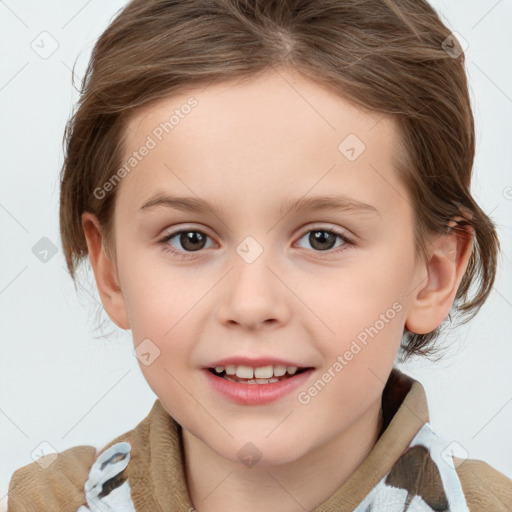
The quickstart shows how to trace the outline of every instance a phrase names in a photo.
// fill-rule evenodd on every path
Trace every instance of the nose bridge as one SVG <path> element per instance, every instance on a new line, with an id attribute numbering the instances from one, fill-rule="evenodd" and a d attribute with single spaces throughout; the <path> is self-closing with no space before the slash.
<path id="1" fill-rule="evenodd" d="M 288 309 L 286 305 L 286 288 L 277 277 L 275 268 L 279 266 L 273 258 L 273 251 L 266 248 L 252 236 L 247 236 L 236 248 L 233 257 L 233 266 L 226 284 L 227 289 L 225 294 L 222 293 L 220 313 L 222 321 L 254 326 L 260 323 L 277 320 L 281 322 L 285 320 Z"/>

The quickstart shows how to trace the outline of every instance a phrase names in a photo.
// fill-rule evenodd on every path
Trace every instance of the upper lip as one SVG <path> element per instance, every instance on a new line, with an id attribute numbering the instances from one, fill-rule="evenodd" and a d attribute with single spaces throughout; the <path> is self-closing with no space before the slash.
<path id="1" fill-rule="evenodd" d="M 265 357 L 253 358 L 242 356 L 235 357 L 229 357 L 218 360 L 208 365 L 208 368 L 214 368 L 218 366 L 225 366 L 229 365 L 242 366 L 246 366 L 254 368 L 262 367 L 271 365 L 276 366 L 291 366 L 299 368 L 310 368 L 310 366 L 292 361 L 273 357 Z"/>

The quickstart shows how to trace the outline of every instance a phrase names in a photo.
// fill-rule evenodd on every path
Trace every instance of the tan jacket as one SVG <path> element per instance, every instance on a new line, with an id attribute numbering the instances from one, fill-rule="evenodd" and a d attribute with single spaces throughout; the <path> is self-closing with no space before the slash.
<path id="1" fill-rule="evenodd" d="M 127 441 L 131 446 L 131 458 L 126 468 L 109 484 L 112 488 L 128 481 L 131 500 L 135 510 L 147 512 L 168 511 L 190 512 L 193 508 L 188 494 L 185 476 L 181 428 L 166 412 L 157 399 L 148 416 L 133 429 L 114 439 L 99 452 L 93 446 L 76 446 L 61 452 L 49 468 L 43 470 L 36 461 L 15 471 L 10 482 L 8 500 L 8 512 L 42 511 L 49 512 L 75 512 L 86 503 L 84 489 L 93 462 L 107 449 L 122 441 Z M 352 512 L 392 469 L 398 467 L 397 461 L 403 460 L 412 440 L 429 420 L 425 390 L 419 382 L 393 368 L 382 397 L 384 416 L 383 432 L 367 458 L 337 492 L 316 508 L 313 512 Z M 512 480 L 482 461 L 455 459 L 454 467 L 470 512 L 512 512 Z M 432 510 L 453 510 L 445 508 L 432 508 Z M 422 458 L 419 465 L 426 465 Z"/>

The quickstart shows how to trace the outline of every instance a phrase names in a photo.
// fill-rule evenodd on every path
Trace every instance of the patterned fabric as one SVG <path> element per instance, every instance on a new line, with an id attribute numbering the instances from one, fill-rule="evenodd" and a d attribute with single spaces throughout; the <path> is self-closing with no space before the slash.
<path id="1" fill-rule="evenodd" d="M 84 489 L 88 507 L 82 505 L 76 512 L 135 512 L 135 508 L 131 499 L 130 488 L 128 480 L 125 475 L 125 470 L 130 460 L 131 445 L 127 442 L 119 442 L 104 451 L 96 460 L 91 468 L 88 479 L 85 484 Z"/>
<path id="2" fill-rule="evenodd" d="M 354 512 L 469 512 L 460 481 L 453 463 L 453 453 L 446 442 L 439 438 L 427 421 L 418 432 L 404 452 L 389 471 L 354 510 Z M 130 494 L 130 487 L 125 471 L 130 461 L 131 445 L 127 442 L 120 442 L 113 445 L 101 454 L 93 465 L 84 489 L 88 506 L 81 506 L 76 512 L 136 512 Z"/>
<path id="3" fill-rule="evenodd" d="M 353 512 L 430 512 L 434 511 L 459 512 L 469 512 L 460 481 L 453 462 L 453 451 L 431 428 L 429 423 L 425 423 L 411 442 L 408 448 L 395 463 L 389 473 L 383 478 L 379 482 Z"/>

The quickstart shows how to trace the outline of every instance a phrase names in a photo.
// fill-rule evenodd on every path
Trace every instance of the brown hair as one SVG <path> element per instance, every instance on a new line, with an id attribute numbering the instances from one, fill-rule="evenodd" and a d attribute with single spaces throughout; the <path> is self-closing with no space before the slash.
<path id="1" fill-rule="evenodd" d="M 397 170 L 412 199 L 415 218 L 415 238 L 418 254 L 425 257 L 429 234 L 444 232 L 450 219 L 463 215 L 455 230 L 471 225 L 475 233 L 473 251 L 465 274 L 457 292 L 451 312 L 460 314 L 465 323 L 476 314 L 490 293 L 495 278 L 499 243 L 493 223 L 471 196 L 470 184 L 475 148 L 474 121 L 470 103 L 462 49 L 430 5 L 421 0 L 132 0 L 116 16 L 97 42 L 83 80 L 79 103 L 68 123 L 64 134 L 65 158 L 61 174 L 60 227 L 64 254 L 72 279 L 81 260 L 87 256 L 87 247 L 81 223 L 81 214 L 88 210 L 96 215 L 104 229 L 106 251 L 112 250 L 113 216 L 116 187 L 100 199 L 93 192 L 111 178 L 123 162 L 123 135 L 127 120 L 137 109 L 191 86 L 218 81 L 254 76 L 275 67 L 287 67 L 333 90 L 341 96 L 371 111 L 393 116 L 400 126 L 402 154 L 397 157 Z M 401 348 L 406 358 L 414 354 L 431 355 L 441 326 L 429 334 L 415 334 L 406 329 Z M 473 298 L 468 297 L 471 284 L 478 285 Z"/>

